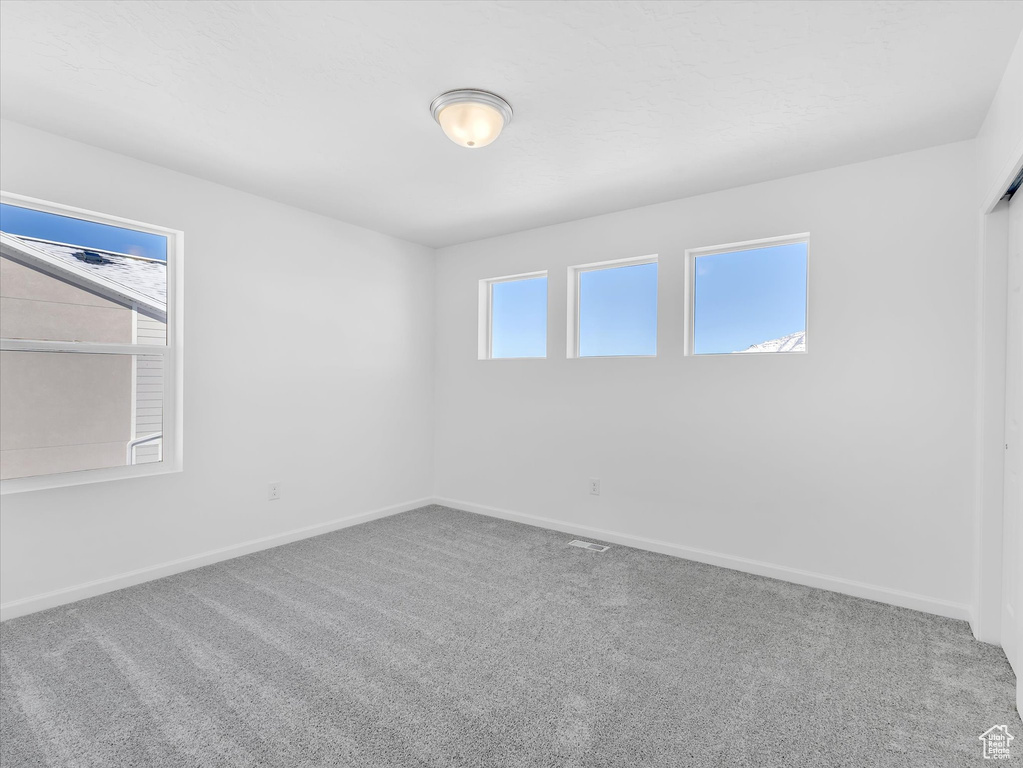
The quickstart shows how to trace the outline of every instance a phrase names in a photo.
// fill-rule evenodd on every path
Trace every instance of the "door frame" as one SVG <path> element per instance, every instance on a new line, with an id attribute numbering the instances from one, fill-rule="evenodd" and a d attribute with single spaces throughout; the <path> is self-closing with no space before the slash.
<path id="1" fill-rule="evenodd" d="M 1002 548 L 1004 489 L 1004 445 L 1007 303 L 1006 293 L 1009 226 L 1008 205 L 1002 201 L 1005 191 L 1023 167 L 1023 141 L 1016 148 L 1014 161 L 1005 167 L 998 183 L 988 193 L 979 212 L 979 278 L 977 287 L 978 315 L 978 341 L 975 355 L 976 371 L 976 393 L 974 533 L 974 577 L 971 628 L 977 640 L 1001 645 L 1002 581 L 1003 577 Z"/>

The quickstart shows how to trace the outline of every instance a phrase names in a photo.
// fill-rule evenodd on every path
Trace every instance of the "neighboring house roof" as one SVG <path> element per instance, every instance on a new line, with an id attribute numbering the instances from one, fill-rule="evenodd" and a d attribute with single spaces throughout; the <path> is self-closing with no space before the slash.
<path id="1" fill-rule="evenodd" d="M 805 331 L 800 331 L 795 333 L 779 338 L 752 345 L 746 349 L 737 351 L 737 354 L 747 353 L 768 352 L 798 352 L 805 351 Z"/>
<path id="2" fill-rule="evenodd" d="M 0 232 L 0 251 L 3 255 L 118 301 L 138 305 L 139 309 L 147 310 L 161 320 L 166 321 L 166 295 L 167 277 L 166 262 L 76 245 L 59 243 Z"/>

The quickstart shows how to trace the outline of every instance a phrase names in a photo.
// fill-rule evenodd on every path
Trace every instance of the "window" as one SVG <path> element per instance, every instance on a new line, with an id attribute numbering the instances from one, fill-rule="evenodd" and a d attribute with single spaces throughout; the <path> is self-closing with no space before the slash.
<path id="1" fill-rule="evenodd" d="M 182 233 L 3 193 L 0 197 L 0 482 L 3 493 L 169 471 L 180 467 L 180 304 L 176 281 L 181 259 Z"/>
<path id="2" fill-rule="evenodd" d="M 569 283 L 574 286 L 574 301 L 570 301 L 568 350 L 571 357 L 632 356 L 655 356 L 657 347 L 657 308 L 658 266 L 656 256 L 579 266 L 570 269 Z"/>
<path id="3" fill-rule="evenodd" d="M 688 251 L 692 296 L 691 332 L 689 350 L 693 354 L 768 353 L 806 352 L 808 234 Z"/>
<path id="4" fill-rule="evenodd" d="M 522 275 L 480 281 L 480 334 L 479 359 L 526 358 L 545 358 L 547 345 L 547 272 L 539 272 Z"/>

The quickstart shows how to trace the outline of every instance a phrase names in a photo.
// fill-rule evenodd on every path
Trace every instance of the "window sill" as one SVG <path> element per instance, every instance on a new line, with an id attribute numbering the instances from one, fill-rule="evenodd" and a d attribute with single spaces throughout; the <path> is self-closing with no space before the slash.
<path id="1" fill-rule="evenodd" d="M 567 359 L 585 360 L 592 359 L 656 359 L 659 355 L 654 354 L 650 355 L 579 355 L 568 357 Z"/>
<path id="2" fill-rule="evenodd" d="M 776 351 L 750 352 L 745 351 L 712 353 L 687 353 L 686 357 L 702 358 L 713 357 L 753 357 L 776 356 L 794 356 L 807 355 L 809 350 L 798 350 L 781 352 Z"/>
<path id="3" fill-rule="evenodd" d="M 182 471 L 181 462 L 165 461 L 159 463 L 78 471 L 33 477 L 16 478 L 0 481 L 0 496 L 5 496 L 30 492 L 136 478 L 178 473 Z"/>
<path id="4" fill-rule="evenodd" d="M 484 362 L 495 361 L 512 361 L 535 360 L 548 360 L 546 356 L 532 356 L 528 357 L 503 357 L 479 358 L 479 360 Z"/>

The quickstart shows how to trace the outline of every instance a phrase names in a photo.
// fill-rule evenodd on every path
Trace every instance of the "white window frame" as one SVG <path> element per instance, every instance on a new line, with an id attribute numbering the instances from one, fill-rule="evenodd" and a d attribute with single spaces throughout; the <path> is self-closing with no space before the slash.
<path id="1" fill-rule="evenodd" d="M 719 356 L 738 357 L 805 355 L 809 353 L 810 297 L 809 285 L 810 265 L 810 232 L 758 239 L 691 249 L 685 250 L 686 264 L 686 289 L 685 294 L 688 307 L 686 312 L 685 355 L 698 358 Z M 702 256 L 761 249 L 804 242 L 807 252 L 806 277 L 805 338 L 803 352 L 744 352 L 740 354 L 733 352 L 709 353 L 695 353 L 695 325 L 696 303 L 695 299 L 696 277 L 696 259 Z"/>
<path id="2" fill-rule="evenodd" d="M 659 260 L 658 254 L 636 257 L 631 257 L 572 266 L 568 268 L 567 327 L 566 350 L 568 359 L 607 359 L 630 358 L 656 358 L 659 341 L 655 342 L 655 352 L 651 355 L 580 355 L 580 314 L 581 304 L 580 297 L 581 275 L 586 272 L 649 264 L 658 264 Z M 660 269 L 658 269 L 657 283 L 658 309 L 656 322 L 659 326 L 660 302 Z M 655 328 L 655 332 L 659 336 L 659 327 Z"/>
<path id="3" fill-rule="evenodd" d="M 60 352 L 78 354 L 105 354 L 160 355 L 164 360 L 163 460 L 159 462 L 94 469 L 4 480 L 0 481 L 0 495 L 180 472 L 183 468 L 183 299 L 182 291 L 184 235 L 182 231 L 16 194 L 0 191 L 0 202 L 20 207 L 163 236 L 167 241 L 167 336 L 165 345 L 151 345 L 8 339 L 0 339 L 0 351 Z"/>
<path id="4" fill-rule="evenodd" d="M 550 298 L 550 283 L 547 270 L 538 271 L 494 278 L 487 278 L 479 280 L 479 305 L 478 360 L 546 360 L 549 348 Z M 493 302 L 493 288 L 494 284 L 540 278 L 547 278 L 547 309 L 545 323 L 545 354 L 541 356 L 519 357 L 504 357 L 496 358 L 492 356 L 492 342 L 493 320 L 492 316 Z"/>

